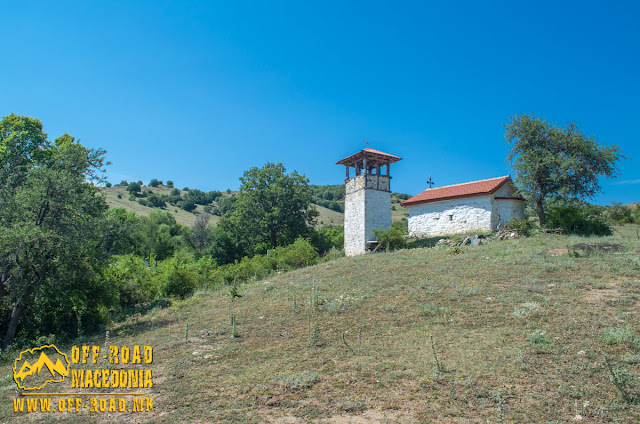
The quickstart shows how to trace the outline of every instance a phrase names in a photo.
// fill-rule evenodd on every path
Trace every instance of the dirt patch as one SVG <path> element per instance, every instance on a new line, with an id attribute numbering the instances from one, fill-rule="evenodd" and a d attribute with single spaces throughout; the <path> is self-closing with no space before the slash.
<path id="1" fill-rule="evenodd" d="M 595 289 L 588 291 L 585 295 L 585 299 L 588 303 L 595 304 L 601 304 L 606 302 L 607 300 L 614 299 L 620 296 L 620 294 L 617 288 L 610 287 L 610 288 Z"/>

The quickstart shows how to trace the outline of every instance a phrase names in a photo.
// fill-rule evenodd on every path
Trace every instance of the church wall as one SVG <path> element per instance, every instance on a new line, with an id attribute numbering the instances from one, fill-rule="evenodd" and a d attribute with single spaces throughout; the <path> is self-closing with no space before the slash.
<path id="1" fill-rule="evenodd" d="M 525 202 L 520 200 L 500 199 L 494 199 L 493 220 L 493 226 L 494 230 L 503 228 L 513 217 L 517 217 L 519 219 L 524 219 L 524 210 Z"/>
<path id="2" fill-rule="evenodd" d="M 420 204 L 407 207 L 409 212 L 409 219 L 408 223 L 410 236 L 419 238 L 474 231 L 492 231 L 492 213 L 493 209 L 492 196 L 479 196 L 467 198 Z"/>

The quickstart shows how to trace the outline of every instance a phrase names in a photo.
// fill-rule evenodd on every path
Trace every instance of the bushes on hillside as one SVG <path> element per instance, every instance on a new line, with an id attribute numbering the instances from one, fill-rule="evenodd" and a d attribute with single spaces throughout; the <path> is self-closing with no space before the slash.
<path id="1" fill-rule="evenodd" d="M 637 222 L 640 222 L 633 213 L 636 212 L 636 215 L 640 216 L 640 205 L 636 205 L 635 211 L 629 207 L 625 206 L 618 202 L 613 202 L 612 206 L 607 209 L 604 214 L 609 220 L 616 224 L 625 224 Z"/>

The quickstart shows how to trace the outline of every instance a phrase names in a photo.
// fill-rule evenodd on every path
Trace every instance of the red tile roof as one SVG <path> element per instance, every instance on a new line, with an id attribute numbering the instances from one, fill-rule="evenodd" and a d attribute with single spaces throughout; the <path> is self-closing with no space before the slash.
<path id="1" fill-rule="evenodd" d="M 510 176 L 504 176 L 495 178 L 483 180 L 428 189 L 417 195 L 401 203 L 401 206 L 410 206 L 418 204 L 434 202 L 453 199 L 486 195 L 494 193 L 502 186 L 511 180 Z"/>
<path id="2" fill-rule="evenodd" d="M 335 163 L 340 164 L 348 166 L 352 164 L 352 163 L 365 157 L 382 160 L 382 161 L 392 163 L 402 160 L 402 158 L 397 156 L 393 155 L 377 150 L 369 148 L 364 149 Z"/>

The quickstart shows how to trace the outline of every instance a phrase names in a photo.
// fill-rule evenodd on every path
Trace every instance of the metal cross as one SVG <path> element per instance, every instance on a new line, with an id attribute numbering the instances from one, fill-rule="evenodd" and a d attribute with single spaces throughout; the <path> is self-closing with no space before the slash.
<path id="1" fill-rule="evenodd" d="M 429 177 L 429 181 L 428 179 L 427 183 L 429 186 L 429 188 L 433 188 L 431 187 L 435 184 L 432 180 L 430 175 Z"/>
<path id="2" fill-rule="evenodd" d="M 367 138 L 365 141 L 365 145 L 367 149 L 369 147 L 369 143 Z"/>

